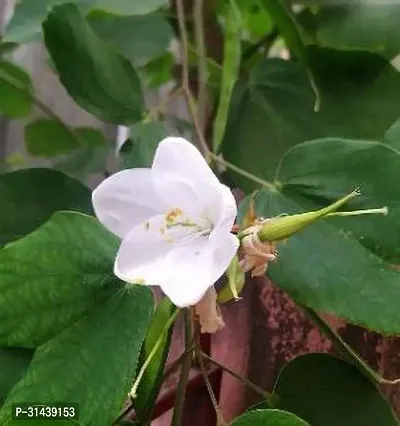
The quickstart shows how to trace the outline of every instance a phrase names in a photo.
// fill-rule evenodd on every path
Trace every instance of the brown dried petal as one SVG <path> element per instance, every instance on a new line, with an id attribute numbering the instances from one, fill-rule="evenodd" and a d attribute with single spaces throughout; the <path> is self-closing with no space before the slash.
<path id="1" fill-rule="evenodd" d="M 194 308 L 198 318 L 201 328 L 201 333 L 208 333 L 212 334 L 217 332 L 225 325 L 218 306 L 217 301 L 217 293 L 213 285 L 207 291 L 201 300 L 196 304 Z"/>

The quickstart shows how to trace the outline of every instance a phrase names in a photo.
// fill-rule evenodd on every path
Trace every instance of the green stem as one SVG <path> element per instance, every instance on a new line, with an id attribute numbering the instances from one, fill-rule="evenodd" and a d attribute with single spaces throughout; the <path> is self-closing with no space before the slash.
<path id="1" fill-rule="evenodd" d="M 196 355 L 201 373 L 203 377 L 205 383 L 212 403 L 216 414 L 217 420 L 217 426 L 228 426 L 226 422 L 223 417 L 222 413 L 218 405 L 218 402 L 216 398 L 209 379 L 208 374 L 204 365 L 203 354 L 201 349 L 198 345 L 196 348 Z"/>
<path id="2" fill-rule="evenodd" d="M 187 354 L 190 352 L 192 353 L 194 349 L 194 345 L 193 341 L 192 341 L 188 349 L 187 347 L 184 352 L 180 355 L 178 359 L 173 362 L 166 370 L 163 376 L 162 382 L 163 381 L 164 382 L 180 367 L 183 362 Z"/>
<path id="3" fill-rule="evenodd" d="M 137 376 L 129 396 L 133 399 L 135 398 L 141 380 L 148 366 L 157 352 L 159 348 L 163 341 L 165 333 L 167 333 L 172 324 L 175 320 L 180 311 L 178 308 L 171 316 L 165 325 L 160 334 L 155 344 L 144 363 L 141 368 Z"/>
<path id="4" fill-rule="evenodd" d="M 273 43 L 274 43 L 279 35 L 278 29 L 275 26 L 269 33 L 264 36 L 258 41 L 243 52 L 241 60 L 242 63 L 245 63 L 251 59 L 254 54 L 258 52 L 260 48 L 264 48 L 268 52 Z"/>
<path id="5" fill-rule="evenodd" d="M 176 395 L 172 421 L 171 422 L 171 426 L 180 426 L 182 418 L 183 410 L 185 402 L 186 390 L 188 382 L 189 376 L 192 361 L 193 351 L 189 348 L 193 348 L 192 339 L 192 328 L 190 322 L 189 313 L 187 309 L 184 312 L 185 340 L 185 344 L 186 350 L 185 352 L 181 369 L 181 373 Z"/>
<path id="6" fill-rule="evenodd" d="M 176 0 L 176 7 L 178 22 L 180 36 L 182 48 L 182 81 L 181 85 L 185 98 L 190 116 L 194 125 L 196 136 L 198 140 L 199 146 L 208 163 L 209 161 L 209 154 L 210 150 L 205 139 L 202 129 L 197 116 L 197 112 L 196 103 L 190 89 L 189 78 L 189 60 L 188 56 L 189 48 L 188 35 L 185 20 L 185 13 L 183 0 Z"/>
<path id="7" fill-rule="evenodd" d="M 334 331 L 325 320 L 320 317 L 313 309 L 306 307 L 302 305 L 298 305 L 305 314 L 310 318 L 320 331 L 328 337 L 332 342 L 335 348 L 348 362 L 352 364 L 363 374 L 374 383 L 383 384 L 396 384 L 400 382 L 400 379 L 390 380 L 384 378 L 367 365 L 355 351 L 341 338 L 339 334 Z"/>
<path id="8" fill-rule="evenodd" d="M 204 18 L 203 14 L 204 10 L 204 0 L 195 0 L 193 9 L 194 27 L 196 46 L 199 53 L 197 57 L 198 82 L 197 93 L 198 102 L 197 108 L 199 125 L 204 135 L 206 120 L 207 94 L 207 64 L 205 59 L 207 55 L 206 54 L 204 31 Z"/>
<path id="9" fill-rule="evenodd" d="M 383 207 L 381 208 L 369 209 L 361 210 L 349 211 L 337 212 L 329 213 L 325 216 L 327 217 L 342 216 L 342 217 L 353 216 L 357 216 L 367 214 L 378 214 L 387 215 L 388 213 L 388 209 L 387 207 Z"/>
<path id="10" fill-rule="evenodd" d="M 267 399 L 269 399 L 272 395 L 267 391 L 266 391 L 255 384 L 248 379 L 231 370 L 227 367 L 220 363 L 216 360 L 210 356 L 202 352 L 202 356 L 216 365 L 240 381 L 244 384 L 263 397 Z"/>
<path id="11" fill-rule="evenodd" d="M 264 187 L 272 190 L 276 190 L 276 188 L 274 184 L 265 180 L 262 179 L 243 169 L 229 162 L 217 155 L 211 152 L 210 151 L 209 155 L 213 160 L 223 165 L 239 174 L 256 183 Z"/>

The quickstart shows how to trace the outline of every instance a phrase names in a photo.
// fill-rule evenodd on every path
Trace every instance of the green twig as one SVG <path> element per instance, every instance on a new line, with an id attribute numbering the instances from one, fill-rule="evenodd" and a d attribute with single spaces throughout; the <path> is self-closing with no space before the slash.
<path id="1" fill-rule="evenodd" d="M 356 367 L 360 372 L 374 383 L 383 384 L 389 384 L 391 385 L 400 383 L 400 379 L 390 380 L 384 378 L 367 365 L 355 351 L 341 338 L 339 334 L 335 332 L 323 318 L 322 318 L 312 309 L 302 305 L 298 305 L 303 312 L 307 315 L 322 333 L 326 335 L 332 342 L 335 348 L 343 357 L 345 359 Z"/>
<path id="2" fill-rule="evenodd" d="M 329 213 L 325 216 L 328 217 L 335 217 L 340 216 L 344 217 L 351 216 L 356 216 L 368 214 L 378 214 L 387 215 L 388 213 L 388 207 L 383 207 L 381 208 L 370 209 L 360 210 L 349 211 L 335 212 Z"/>
<path id="3" fill-rule="evenodd" d="M 211 152 L 210 151 L 209 155 L 213 160 L 219 163 L 241 175 L 254 182 L 264 187 L 272 190 L 276 190 L 276 188 L 274 184 L 265 180 L 264 180 L 245 170 L 227 161 L 218 155 L 215 154 Z"/>
<path id="4" fill-rule="evenodd" d="M 245 377 L 238 374 L 233 371 L 210 356 L 202 352 L 201 355 L 205 358 L 225 371 L 250 388 L 255 392 L 262 396 L 263 398 L 268 399 L 271 397 L 271 394 L 255 384 Z"/>
<path id="5" fill-rule="evenodd" d="M 200 149 L 208 162 L 209 162 L 209 154 L 210 150 L 205 139 L 201 126 L 198 120 L 195 100 L 191 92 L 189 84 L 189 68 L 188 53 L 189 49 L 188 36 L 185 23 L 185 14 L 183 0 L 176 0 L 176 7 L 181 41 L 182 49 L 182 81 L 181 85 L 183 90 L 189 113 L 193 122 Z"/>
<path id="6" fill-rule="evenodd" d="M 189 347 L 185 349 L 185 350 L 178 358 L 178 359 L 173 362 L 166 370 L 163 376 L 163 377 L 162 381 L 165 382 L 179 367 L 183 362 L 187 354 L 190 352 L 192 353 L 194 349 L 194 346 L 193 339 Z"/>
<path id="7" fill-rule="evenodd" d="M 174 408 L 172 421 L 171 422 L 171 426 L 180 426 L 181 424 L 182 415 L 185 402 L 186 390 L 188 382 L 189 376 L 192 360 L 193 353 L 192 332 L 188 310 L 186 309 L 184 312 L 185 342 L 186 351 L 184 355 L 181 369 L 181 373 L 176 395 Z"/>
<path id="8" fill-rule="evenodd" d="M 221 411 L 218 405 L 218 402 L 216 398 L 210 382 L 208 376 L 208 374 L 205 368 L 203 358 L 201 352 L 197 351 L 196 352 L 198 361 L 201 373 L 205 382 L 207 389 L 217 417 L 217 425 L 220 426 L 228 426 L 228 425 L 224 419 Z"/>
<path id="9" fill-rule="evenodd" d="M 164 336 L 168 331 L 171 326 L 175 320 L 180 311 L 178 308 L 171 316 L 165 325 L 160 334 L 156 342 L 142 366 L 137 376 L 129 396 L 133 399 L 135 398 L 141 380 L 148 366 L 158 350 L 163 341 Z"/>
<path id="10" fill-rule="evenodd" d="M 197 94 L 198 104 L 197 102 L 198 121 L 203 135 L 206 123 L 207 93 L 207 72 L 206 53 L 204 31 L 204 0 L 195 0 L 193 9 L 194 29 L 197 50 L 199 54 L 197 56 L 198 81 Z"/>

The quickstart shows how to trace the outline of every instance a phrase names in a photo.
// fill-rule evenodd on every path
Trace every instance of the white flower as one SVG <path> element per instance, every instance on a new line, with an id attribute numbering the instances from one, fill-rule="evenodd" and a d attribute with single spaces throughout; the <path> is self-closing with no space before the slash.
<path id="1" fill-rule="evenodd" d="M 160 142 L 151 169 L 143 168 L 124 170 L 113 175 L 101 183 L 93 193 L 93 203 L 96 214 L 101 223 L 112 232 L 123 239 L 115 261 L 114 272 L 119 278 L 127 282 L 159 286 L 175 305 L 182 307 L 194 305 L 201 300 L 206 292 L 222 275 L 227 269 L 239 246 L 238 238 L 230 233 L 237 213 L 236 202 L 229 188 L 220 183 L 198 150 L 183 138 L 169 137 Z"/>

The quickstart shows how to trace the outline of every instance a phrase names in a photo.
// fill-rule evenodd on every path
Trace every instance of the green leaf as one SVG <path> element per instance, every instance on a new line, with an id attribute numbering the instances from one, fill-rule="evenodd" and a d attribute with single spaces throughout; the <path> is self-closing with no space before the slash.
<path id="1" fill-rule="evenodd" d="M 232 426 L 311 426 L 303 420 L 291 413 L 283 411 L 277 410 L 269 410 L 255 410 L 244 414 L 232 422 Z"/>
<path id="2" fill-rule="evenodd" d="M 48 12 L 55 6 L 67 3 L 76 3 L 82 11 L 87 11 L 92 3 L 97 1 L 95 0 L 21 0 L 16 3 L 15 8 L 5 30 L 4 40 L 8 42 L 25 43 L 40 41 L 42 37 L 41 32 L 41 24 L 45 19 Z"/>
<path id="3" fill-rule="evenodd" d="M 80 146 L 80 144 L 73 132 L 61 123 L 52 119 L 40 118 L 30 123 L 25 127 L 24 136 L 27 149 L 31 155 L 41 157 L 53 157 L 59 155 L 68 153 L 74 150 Z"/>
<path id="4" fill-rule="evenodd" d="M 400 205 L 398 201 L 400 196 L 400 188 L 398 184 L 400 160 L 400 153 L 380 143 L 371 141 L 332 139 L 324 139 L 309 142 L 299 145 L 288 152 L 283 159 L 276 176 L 281 183 L 284 193 L 297 194 L 310 200 L 334 200 L 353 187 L 360 187 L 362 196 L 357 197 L 346 205 L 346 210 L 353 210 L 387 206 L 390 213 L 386 216 L 375 216 L 367 215 L 350 218 L 338 218 L 330 219 L 331 223 L 336 225 L 348 233 L 370 251 L 390 262 L 395 263 L 400 263 L 400 250 L 396 236 L 400 229 L 398 218 L 400 214 Z M 377 171 L 371 175 L 371 170 Z"/>
<path id="5" fill-rule="evenodd" d="M 277 408 L 293 412 L 314 426 L 341 426 L 345 425 L 360 426 L 374 426 L 379 425 L 396 426 L 398 423 L 389 403 L 376 387 L 354 367 L 328 354 L 307 354 L 294 359 L 283 368 L 276 383 L 273 396 Z"/>
<path id="6" fill-rule="evenodd" d="M 104 173 L 107 167 L 108 158 L 113 148 L 112 144 L 108 143 L 103 133 L 96 129 L 87 127 L 81 127 L 73 129 L 78 139 L 84 146 L 67 155 L 55 162 L 54 168 L 80 179 L 84 179 L 95 173 Z"/>
<path id="7" fill-rule="evenodd" d="M 120 53 L 130 60 L 137 62 L 142 62 L 147 59 L 163 54 L 167 51 L 174 35 L 171 27 L 166 19 L 161 15 L 156 13 L 140 16 L 117 16 L 97 11 L 90 14 L 87 19 L 93 29 L 98 36 L 112 45 Z"/>
<path id="8" fill-rule="evenodd" d="M 147 367 L 144 375 L 140 382 L 138 389 L 137 396 L 134 401 L 135 411 L 139 419 L 146 420 L 154 409 L 156 399 L 161 386 L 165 363 L 168 355 L 171 338 L 171 331 L 164 334 L 163 341 Z M 153 317 L 141 350 L 139 361 L 139 368 L 143 365 L 164 329 L 166 324 L 172 315 L 176 308 L 166 296 L 159 304 Z"/>
<path id="9" fill-rule="evenodd" d="M 41 344 L 83 316 L 107 296 L 122 288 L 123 284 L 113 274 L 113 265 L 119 244 L 117 238 L 104 229 L 96 219 L 79 213 L 69 212 L 58 212 L 50 220 L 28 236 L 6 246 L 0 253 L 0 345 L 7 346 L 35 347 Z"/>
<path id="10" fill-rule="evenodd" d="M 145 75 L 146 83 L 147 87 L 151 89 L 157 88 L 166 83 L 170 80 L 172 74 L 172 70 L 175 62 L 173 54 L 170 52 L 168 52 L 163 55 L 156 58 L 146 63 L 143 67 L 143 71 Z"/>
<path id="11" fill-rule="evenodd" d="M 320 112 L 313 112 L 314 96 L 309 86 L 306 73 L 298 64 L 278 59 L 266 59 L 251 71 L 248 82 L 240 81 L 234 91 L 226 133 L 222 148 L 225 159 L 261 178 L 268 179 L 273 178 L 277 164 L 284 153 L 293 146 L 304 141 L 322 137 L 342 137 L 360 139 L 379 139 L 386 130 L 398 117 L 398 94 L 400 90 L 400 75 L 387 61 L 375 54 L 364 52 L 344 52 L 327 49 L 314 48 L 309 50 L 309 57 L 312 61 L 323 101 Z M 235 184 L 247 191 L 255 189 L 256 185 L 247 179 L 230 172 Z"/>
<path id="12" fill-rule="evenodd" d="M 16 3 L 13 13 L 5 29 L 4 40 L 11 42 L 22 43 L 36 41 L 40 38 L 40 27 L 41 23 L 45 18 L 47 11 L 47 7 L 51 4 L 51 0 L 37 0 L 33 2 L 29 0 L 23 0 Z"/>
<path id="13" fill-rule="evenodd" d="M 18 46 L 18 44 L 17 43 L 9 42 L 2 42 L 0 38 L 0 56 L 6 55 L 12 53 Z"/>
<path id="14" fill-rule="evenodd" d="M 127 0 L 115 0 L 111 2 L 107 0 L 19 0 L 16 4 L 13 14 L 5 29 L 4 41 L 20 43 L 26 43 L 36 41 L 40 41 L 42 37 L 41 30 L 41 25 L 50 11 L 53 7 L 67 3 L 72 3 L 77 5 L 84 14 L 93 10 L 125 15 L 144 15 L 154 11 L 167 4 L 167 0 L 147 0 L 146 2 Z"/>
<path id="15" fill-rule="evenodd" d="M 276 26 L 278 28 L 288 47 L 291 51 L 302 63 L 307 72 L 310 84 L 315 96 L 315 104 L 314 108 L 317 112 L 320 107 L 320 94 L 314 74 L 311 61 L 309 61 L 308 54 L 300 25 L 297 23 L 295 15 L 291 11 L 290 7 L 286 5 L 284 1 L 280 0 L 262 0 L 262 3 L 265 7 L 269 15 Z"/>
<path id="16" fill-rule="evenodd" d="M 350 202 L 346 210 L 389 206 L 389 214 L 385 216 L 336 217 L 317 223 L 278 246 L 279 257 L 268 269 L 268 275 L 278 286 L 289 293 L 295 301 L 321 312 L 331 313 L 355 323 L 385 334 L 398 334 L 400 330 L 400 316 L 396 300 L 400 295 L 400 273 L 387 261 L 398 262 L 400 255 L 397 236 L 400 231 L 397 217 L 400 213 L 398 175 L 400 168 L 400 154 L 385 145 L 376 142 L 327 139 L 298 145 L 286 154 L 276 174 L 276 189 L 265 189 L 255 197 L 255 209 L 257 216 L 272 217 L 285 213 L 289 214 L 303 212 L 327 205 L 360 184 L 362 194 Z"/>
<path id="17" fill-rule="evenodd" d="M 365 50 L 379 53 L 387 57 L 394 57 L 400 50 L 400 41 L 399 43 L 400 30 L 398 25 L 400 18 L 400 5 L 398 1 L 385 1 L 381 2 L 357 1 L 359 2 L 334 3 L 326 4 L 321 6 L 314 19 L 314 23 L 318 44 L 324 46 L 344 49 L 361 50 Z"/>
<path id="18" fill-rule="evenodd" d="M 118 124 L 125 124 L 135 122 L 141 118 L 143 106 L 143 97 L 140 80 L 129 61 L 120 55 L 112 48 L 95 34 L 88 23 L 82 16 L 75 5 L 67 4 L 54 8 L 43 25 L 44 36 L 46 45 L 59 75 L 61 82 L 75 101 L 82 107 L 102 120 Z"/>
<path id="19" fill-rule="evenodd" d="M 383 141 L 385 144 L 389 146 L 398 151 L 400 151 L 400 119 L 399 119 L 388 129 L 384 136 Z"/>
<path id="20" fill-rule="evenodd" d="M 117 416 L 129 391 L 134 377 L 141 344 L 153 311 L 153 300 L 151 291 L 145 287 L 130 285 L 123 287 L 113 296 L 77 322 L 38 348 L 26 375 L 13 389 L 0 413 L 0 424 L 8 424 L 11 416 L 11 404 L 29 401 L 39 401 L 46 403 L 61 401 L 72 403 L 79 403 L 79 421 L 84 425 L 110 426 Z M 18 420 L 11 423 L 18 426 Z"/>
<path id="21" fill-rule="evenodd" d="M 243 23 L 243 27 L 250 33 L 251 38 L 255 40 L 264 36 L 270 32 L 272 28 L 273 24 L 270 16 L 265 9 L 262 4 L 263 0 L 250 0 L 246 1 L 240 1 L 236 2 L 238 9 L 240 10 Z"/>
<path id="22" fill-rule="evenodd" d="M 130 128 L 130 134 L 129 139 L 125 142 L 120 151 L 121 161 L 121 166 L 125 168 L 151 167 L 154 155 L 159 143 L 164 138 L 167 136 L 167 130 L 162 122 L 144 122 L 142 123 L 137 123 Z"/>
<path id="23" fill-rule="evenodd" d="M 37 168 L 20 170 L 0 175 L 0 204 L 2 209 L 0 219 L 0 247 L 7 243 L 15 240 L 31 232 L 48 220 L 53 213 L 60 210 L 71 210 L 89 214 L 93 214 L 90 190 L 74 179 L 54 170 Z"/>
<path id="24" fill-rule="evenodd" d="M 0 348 L 0 363 L 1 367 L 0 372 L 0 407 L 2 406 L 7 396 L 15 384 L 21 380 L 29 366 L 33 356 L 34 352 L 33 350 L 18 348 Z"/>
<path id="25" fill-rule="evenodd" d="M 168 5 L 168 0 L 148 0 L 144 1 L 134 0 L 136 1 L 128 0 L 113 0 L 112 2 L 108 0 L 95 0 L 95 6 L 94 8 L 103 10 L 111 13 L 125 15 L 144 15 L 154 11 L 164 6 Z"/>
<path id="26" fill-rule="evenodd" d="M 0 62 L 0 114 L 11 117 L 11 118 L 24 117 L 30 113 L 32 105 L 32 97 L 30 94 L 32 91 L 32 86 L 30 76 L 21 68 L 11 62 L 1 59 Z"/>

